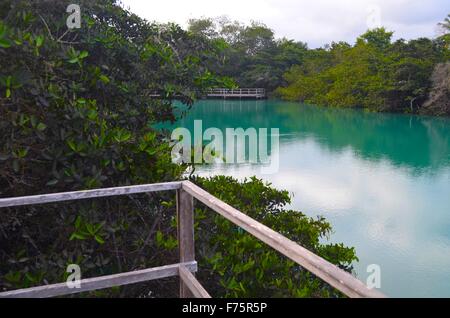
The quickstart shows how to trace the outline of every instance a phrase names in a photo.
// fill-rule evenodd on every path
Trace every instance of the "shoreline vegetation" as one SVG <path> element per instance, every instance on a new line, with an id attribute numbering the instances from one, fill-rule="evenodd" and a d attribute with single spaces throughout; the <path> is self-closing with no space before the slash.
<path id="1" fill-rule="evenodd" d="M 174 101 L 179 100 L 190 108 L 197 97 L 192 92 L 202 92 L 215 87 L 232 87 L 237 84 L 229 76 L 216 73 L 223 59 L 224 47 L 220 41 L 212 41 L 174 25 L 149 23 L 124 9 L 114 0 L 77 0 L 82 9 L 81 28 L 67 29 L 67 3 L 59 0 L 34 1 L 22 0 L 2 0 L 0 4 L 0 198 L 181 180 L 187 166 L 173 164 L 167 134 L 152 128 L 155 124 L 176 120 Z M 175 197 L 167 193 L 139 195 L 2 209 L 0 221 L 0 291 L 65 282 L 68 276 L 67 266 L 74 263 L 80 266 L 83 278 L 119 273 L 178 262 Z M 343 297 L 341 293 L 214 213 L 197 201 L 195 207 L 197 260 L 200 268 L 197 277 L 213 297 Z M 255 178 L 239 181 L 230 177 L 219 176 L 208 178 L 192 178 L 193 182 L 224 201 L 348 272 L 352 272 L 352 263 L 357 260 L 355 248 L 329 242 L 332 226 L 323 217 L 311 218 L 298 211 L 288 210 L 290 197 L 287 191 L 275 190 L 270 184 Z M 81 297 L 178 297 L 178 283 L 176 278 L 80 294 Z M 161 92 L 162 98 L 156 99 L 149 95 L 155 91 Z"/>
<path id="2" fill-rule="evenodd" d="M 306 43 L 285 39 L 275 39 L 273 31 L 263 23 L 253 22 L 248 25 L 223 17 L 194 19 L 190 20 L 188 30 L 222 46 L 219 66 L 213 68 L 221 75 L 235 79 L 240 87 L 264 87 L 275 96 L 287 100 L 327 106 L 353 108 L 362 108 L 378 112 L 394 112 L 413 113 L 443 116 L 450 116 L 450 14 L 439 26 L 441 34 L 434 39 L 422 38 L 407 41 L 403 39 L 392 41 L 393 33 L 382 27 L 369 30 L 357 38 L 354 45 L 344 42 L 335 42 L 316 49 L 309 49 Z"/>

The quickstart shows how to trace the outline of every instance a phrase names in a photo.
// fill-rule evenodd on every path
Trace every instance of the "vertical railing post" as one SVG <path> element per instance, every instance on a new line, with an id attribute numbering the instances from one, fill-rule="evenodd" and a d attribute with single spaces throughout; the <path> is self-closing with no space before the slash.
<path id="1" fill-rule="evenodd" d="M 177 214 L 178 236 L 180 263 L 195 261 L 194 231 L 193 197 L 188 193 L 182 189 L 178 189 L 177 192 Z M 180 298 L 189 298 L 193 296 L 180 278 Z"/>

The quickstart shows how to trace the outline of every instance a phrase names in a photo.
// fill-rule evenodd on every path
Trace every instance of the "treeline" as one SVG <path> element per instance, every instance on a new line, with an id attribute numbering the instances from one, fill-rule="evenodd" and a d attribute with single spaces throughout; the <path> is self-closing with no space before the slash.
<path id="1" fill-rule="evenodd" d="M 221 47 L 221 58 L 214 67 L 217 74 L 233 78 L 239 87 L 265 87 L 270 93 L 287 82 L 283 78 L 283 74 L 294 65 L 302 64 L 305 56 L 308 51 L 306 43 L 285 39 L 276 39 L 272 30 L 262 23 L 252 21 L 249 26 L 237 21 L 232 21 L 226 17 L 194 19 L 189 20 L 188 31 L 209 39 Z"/>
<path id="2" fill-rule="evenodd" d="M 447 43 L 442 39 L 432 40 L 425 38 L 407 41 L 399 40 L 391 43 L 392 32 L 388 32 L 383 28 L 368 31 L 357 39 L 356 44 L 352 46 L 346 43 L 333 43 L 329 48 L 310 51 L 303 64 L 292 68 L 284 76 L 289 85 L 278 89 L 279 94 L 288 100 L 298 100 L 308 103 L 343 107 L 364 108 L 376 111 L 411 112 L 424 111 L 423 106 L 428 99 L 433 85 L 431 79 L 434 70 L 438 71 L 442 68 L 446 68 L 450 66 L 443 64 L 449 57 Z"/>
<path id="3" fill-rule="evenodd" d="M 191 32 L 202 35 L 216 42 L 223 42 L 222 65 L 218 72 L 236 79 L 239 85 L 249 87 L 264 87 L 285 99 L 320 105 L 369 109 L 373 111 L 416 112 L 450 116 L 449 80 L 450 68 L 449 60 L 450 30 L 449 17 L 440 25 L 443 34 L 435 39 L 421 38 L 408 41 L 402 39 L 392 42 L 393 33 L 381 28 L 370 30 L 358 37 L 354 45 L 344 42 L 334 42 L 319 49 L 308 49 L 305 43 L 285 39 L 275 40 L 273 31 L 263 24 L 253 22 L 248 26 L 224 18 L 191 20 L 188 27 Z"/>

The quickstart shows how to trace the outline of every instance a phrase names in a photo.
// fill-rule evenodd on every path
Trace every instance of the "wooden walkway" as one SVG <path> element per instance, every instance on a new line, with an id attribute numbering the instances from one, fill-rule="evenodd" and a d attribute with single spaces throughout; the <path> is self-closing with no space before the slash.
<path id="1" fill-rule="evenodd" d="M 350 274 L 285 237 L 237 210 L 189 181 L 174 182 L 100 189 L 0 199 L 0 208 L 87 199 L 163 191 L 176 191 L 177 197 L 177 203 L 179 263 L 158 267 L 79 280 L 82 288 L 69 288 L 66 283 L 62 283 L 9 291 L 0 293 L 0 298 L 5 297 L 11 298 L 50 297 L 65 295 L 142 282 L 167 277 L 180 276 L 180 298 L 207 298 L 211 297 L 198 281 L 193 274 L 197 271 L 197 264 L 195 260 L 194 231 L 194 198 L 287 257 L 346 295 L 350 297 L 384 297 L 384 295 L 376 290 L 367 288 L 363 283 Z"/>
<path id="2" fill-rule="evenodd" d="M 241 99 L 245 98 L 252 99 L 262 99 L 266 98 L 266 93 L 265 89 L 261 88 L 248 88 L 232 89 L 228 89 L 219 88 L 215 89 L 212 89 L 207 92 L 207 98 L 216 98 L 231 99 L 236 98 Z"/>
<path id="3" fill-rule="evenodd" d="M 265 88 L 245 88 L 233 89 L 217 88 L 213 89 L 207 90 L 203 98 L 207 98 L 234 99 L 264 99 L 267 97 Z M 153 91 L 147 95 L 153 98 L 161 98 L 162 96 L 161 92 Z M 179 98 L 179 95 L 174 95 L 173 98 Z"/>

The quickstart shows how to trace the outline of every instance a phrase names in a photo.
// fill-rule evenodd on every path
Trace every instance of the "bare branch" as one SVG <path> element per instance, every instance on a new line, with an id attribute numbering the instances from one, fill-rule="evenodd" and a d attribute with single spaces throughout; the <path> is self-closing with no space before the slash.
<path id="1" fill-rule="evenodd" d="M 39 16 L 46 28 L 51 39 L 54 40 L 54 38 L 52 34 L 48 25 L 43 17 L 39 14 Z"/>

